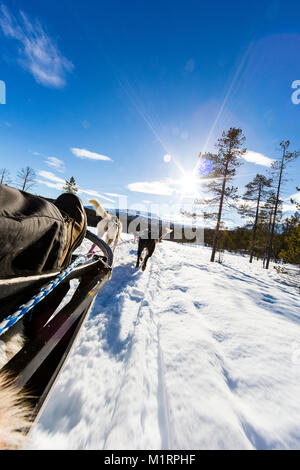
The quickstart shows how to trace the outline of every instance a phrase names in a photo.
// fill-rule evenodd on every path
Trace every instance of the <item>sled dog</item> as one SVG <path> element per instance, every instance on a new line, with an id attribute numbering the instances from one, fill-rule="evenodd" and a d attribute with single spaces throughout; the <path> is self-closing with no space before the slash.
<path id="1" fill-rule="evenodd" d="M 97 215 L 98 215 L 103 219 L 99 223 L 97 227 L 97 233 L 99 238 L 103 238 L 105 234 L 105 241 L 109 246 L 113 244 L 113 249 L 117 246 L 119 238 L 122 232 L 122 224 L 118 217 L 109 215 L 102 206 L 99 201 L 95 199 L 92 199 L 88 202 L 93 205 Z"/>
<path id="2" fill-rule="evenodd" d="M 4 365 L 22 349 L 25 343 L 24 329 L 23 325 L 23 321 L 19 321 L 16 325 L 0 338 L 0 370 Z"/>
<path id="3" fill-rule="evenodd" d="M 29 429 L 30 424 L 29 415 L 29 406 L 25 404 L 25 397 L 13 384 L 10 377 L 1 370 L 20 350 L 24 346 L 25 340 L 23 332 L 23 323 L 20 321 L 0 339 L 0 345 L 0 450 L 12 450 L 19 449 L 25 444 L 25 431 Z"/>
<path id="4" fill-rule="evenodd" d="M 24 394 L 17 389 L 11 381 L 9 377 L 2 372 L 0 372 L 0 450 L 15 450 L 20 449 L 25 445 L 26 433 L 30 427 L 30 409 L 25 400 L 26 398 Z"/>
<path id="5" fill-rule="evenodd" d="M 157 243 L 161 243 L 166 235 L 167 235 L 173 231 L 167 227 L 161 231 L 159 238 L 152 238 L 152 232 L 150 228 L 147 234 L 147 238 L 140 236 L 139 238 L 138 245 L 137 262 L 136 267 L 138 268 L 142 261 L 142 271 L 145 271 L 149 259 L 153 254 L 155 250 Z M 143 258 L 142 254 L 145 249 L 146 254 Z"/>
<path id="6" fill-rule="evenodd" d="M 139 238 L 138 247 L 137 262 L 136 266 L 138 269 L 140 262 L 144 263 L 142 265 L 142 271 L 146 271 L 145 270 L 147 266 L 148 259 L 152 256 L 155 250 L 156 244 L 160 241 L 157 239 L 147 239 Z M 146 254 L 144 258 L 143 259 L 142 254 L 144 250 L 146 250 Z"/>

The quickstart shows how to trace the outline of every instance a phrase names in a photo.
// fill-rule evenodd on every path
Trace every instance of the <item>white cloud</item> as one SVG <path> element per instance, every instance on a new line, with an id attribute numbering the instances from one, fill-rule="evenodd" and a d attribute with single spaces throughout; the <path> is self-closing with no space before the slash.
<path id="1" fill-rule="evenodd" d="M 165 179 L 159 181 L 145 182 L 137 182 L 129 184 L 127 187 L 130 191 L 156 195 L 169 196 L 174 194 L 178 194 L 187 198 L 189 197 L 194 198 L 198 195 L 198 184 L 195 179 L 191 179 L 192 175 L 187 174 L 180 179 L 165 178 Z"/>
<path id="2" fill-rule="evenodd" d="M 48 181 L 42 180 L 37 180 L 37 183 L 45 185 L 50 188 L 56 189 L 61 191 L 63 188 L 64 184 L 62 183 L 53 183 Z"/>
<path id="3" fill-rule="evenodd" d="M 66 82 L 65 77 L 67 72 L 72 71 L 73 65 L 70 61 L 63 57 L 54 42 L 45 32 L 42 26 L 37 20 L 31 22 L 21 10 L 19 16 L 19 20 L 3 5 L 0 6 L 0 26 L 5 36 L 16 41 L 18 57 L 18 61 L 21 66 L 32 74 L 37 82 L 48 87 L 61 88 L 65 86 Z"/>
<path id="4" fill-rule="evenodd" d="M 135 192 L 139 192 L 147 194 L 162 195 L 168 196 L 173 194 L 174 190 L 175 189 L 171 188 L 167 181 L 155 181 L 153 182 L 138 182 L 129 184 L 128 187 L 129 190 Z"/>
<path id="5" fill-rule="evenodd" d="M 92 197 L 98 198 L 96 197 L 103 199 L 107 201 L 112 202 L 114 203 L 115 201 L 102 195 L 96 191 L 91 189 L 86 189 L 88 190 L 83 189 L 79 189 L 79 194 L 82 193 Z"/>
<path id="6" fill-rule="evenodd" d="M 54 168 L 59 172 L 63 173 L 65 170 L 65 166 L 63 161 L 55 157 L 47 157 L 46 162 L 47 165 Z"/>
<path id="7" fill-rule="evenodd" d="M 39 184 L 43 184 L 50 188 L 56 189 L 58 190 L 62 190 L 65 185 L 66 181 L 65 179 L 57 177 L 57 176 L 50 172 L 46 171 L 40 171 L 39 170 L 38 175 L 50 181 L 39 180 L 37 181 Z M 114 203 L 115 201 L 99 193 L 95 190 L 91 189 L 84 189 L 78 188 L 78 194 L 85 194 L 92 197 L 99 198 Z"/>
<path id="8" fill-rule="evenodd" d="M 236 206 L 238 207 L 242 207 L 242 206 L 246 205 L 252 209 L 255 209 L 257 204 L 257 202 L 253 200 L 250 200 L 244 199 L 241 197 L 242 198 L 233 199 L 229 199 L 231 200 L 227 202 L 230 202 Z"/>
<path id="9" fill-rule="evenodd" d="M 243 157 L 247 162 L 253 163 L 259 165 L 270 167 L 274 160 L 260 153 L 254 151 L 248 150 Z"/>
<path id="10" fill-rule="evenodd" d="M 126 197 L 126 196 L 121 194 L 115 193 L 109 193 L 105 192 L 104 194 L 108 196 L 115 197 L 115 198 L 119 198 Z"/>
<path id="11" fill-rule="evenodd" d="M 75 148 L 71 148 L 72 153 L 77 157 L 79 158 L 86 159 L 100 160 L 107 161 L 112 161 L 111 158 L 102 155 L 94 152 L 88 151 L 90 150 Z"/>
<path id="12" fill-rule="evenodd" d="M 257 205 L 257 201 L 253 200 L 248 200 L 241 198 L 235 199 L 237 200 L 232 201 L 233 204 L 240 207 L 243 205 L 246 205 L 253 209 L 254 211 Z M 281 206 L 283 213 L 290 212 L 295 212 L 297 208 L 296 205 L 297 204 L 293 204 L 283 203 Z M 264 207 L 265 203 L 263 201 L 261 204 L 261 207 Z"/>
<path id="13" fill-rule="evenodd" d="M 284 213 L 287 212 L 294 212 L 298 209 L 297 208 L 296 204 L 287 204 L 283 203 L 282 206 L 282 210 Z"/>
<path id="14" fill-rule="evenodd" d="M 57 176 L 51 172 L 45 171 L 38 171 L 38 175 L 48 180 L 56 182 L 65 184 L 65 182 L 66 180 Z"/>
<path id="15" fill-rule="evenodd" d="M 289 199 L 293 199 L 295 202 L 300 203 L 300 191 L 296 193 L 291 195 L 288 199 L 291 200 Z"/>

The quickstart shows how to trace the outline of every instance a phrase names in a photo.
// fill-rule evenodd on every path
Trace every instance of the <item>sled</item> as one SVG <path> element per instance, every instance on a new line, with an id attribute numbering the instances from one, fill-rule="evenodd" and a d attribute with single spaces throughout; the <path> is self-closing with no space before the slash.
<path id="1" fill-rule="evenodd" d="M 52 273 L 0 281 L 0 319 L 14 313 L 34 296 L 38 296 L 42 288 L 55 280 L 61 274 L 68 272 L 61 282 L 31 309 L 26 314 L 22 319 L 27 340 L 23 348 L 0 371 L 8 374 L 14 384 L 25 392 L 30 406 L 33 410 L 32 417 L 33 422 L 37 419 L 62 368 L 65 363 L 80 330 L 92 307 L 97 295 L 111 277 L 113 261 L 113 253 L 107 244 L 88 230 L 85 237 L 101 252 L 91 252 L 85 256 L 85 262 L 75 267 L 69 273 L 66 269 L 61 273 Z M 79 255 L 73 255 L 72 264 L 76 265 Z M 70 282 L 74 293 L 70 293 Z"/>

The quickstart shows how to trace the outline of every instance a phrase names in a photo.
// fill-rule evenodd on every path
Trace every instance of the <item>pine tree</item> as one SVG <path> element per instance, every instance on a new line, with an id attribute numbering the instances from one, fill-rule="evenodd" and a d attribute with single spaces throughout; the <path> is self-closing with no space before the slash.
<path id="1" fill-rule="evenodd" d="M 283 243 L 283 247 L 278 256 L 285 262 L 293 264 L 300 264 L 300 215 L 297 211 L 294 215 L 289 218 L 286 218 L 284 223 L 282 227 Z M 291 199 L 291 203 L 297 204 L 295 205 L 298 212 L 300 209 L 300 204 L 293 199 Z M 299 193 L 300 188 L 295 188 Z"/>
<path id="2" fill-rule="evenodd" d="M 76 194 L 78 191 L 78 189 L 76 183 L 75 178 L 72 176 L 69 181 L 67 180 L 66 179 L 66 184 L 63 188 L 65 192 Z"/>
<path id="3" fill-rule="evenodd" d="M 214 205 L 218 205 L 218 213 L 209 215 L 217 220 L 213 238 L 213 244 L 211 258 L 211 262 L 214 262 L 217 248 L 222 219 L 222 215 L 224 204 L 232 202 L 237 198 L 237 187 L 227 186 L 228 182 L 235 176 L 237 167 L 241 165 L 241 158 L 246 151 L 247 150 L 241 148 L 245 140 L 242 130 L 238 128 L 230 128 L 227 132 L 223 132 L 221 137 L 218 141 L 216 145 L 218 152 L 216 155 L 211 154 L 210 157 L 213 163 L 213 170 L 211 174 L 213 181 L 207 185 L 209 191 L 213 193 L 214 197 L 206 201 L 207 204 Z"/>
<path id="4" fill-rule="evenodd" d="M 299 281 L 300 271 L 299 267 L 300 263 L 300 215 L 297 211 L 293 216 L 288 219 L 286 219 L 283 225 L 282 236 L 283 240 L 282 241 L 283 246 L 278 256 L 285 262 L 296 266 L 291 267 L 291 266 L 278 269 L 277 272 L 280 274 L 284 275 L 285 279 L 295 285 L 299 285 Z M 300 209 L 300 204 L 297 204 L 297 209 Z"/>
<path id="5" fill-rule="evenodd" d="M 270 239 L 267 256 L 266 269 L 268 269 L 270 261 L 272 255 L 274 234 L 276 222 L 277 213 L 283 179 L 284 171 L 287 167 L 290 162 L 294 161 L 298 157 L 300 153 L 297 151 L 291 152 L 289 151 L 290 141 L 281 141 L 280 145 L 282 152 L 281 159 L 273 163 L 271 168 L 272 168 L 273 173 L 277 176 L 278 180 L 274 212 L 271 228 Z"/>
<path id="6" fill-rule="evenodd" d="M 242 206 L 239 211 L 243 217 L 254 219 L 252 225 L 252 235 L 250 253 L 250 257 L 249 262 L 252 263 L 254 254 L 258 222 L 261 203 L 264 201 L 268 194 L 267 188 L 270 188 L 272 180 L 267 178 L 263 175 L 257 174 L 253 180 L 245 186 L 247 189 L 243 197 L 247 201 L 255 202 L 255 207 L 248 204 Z"/>
<path id="7" fill-rule="evenodd" d="M 282 229 L 283 246 L 279 254 L 279 256 L 284 262 L 294 264 L 300 264 L 300 213 L 297 213 L 289 218 L 285 219 Z"/>
<path id="8" fill-rule="evenodd" d="M 263 229 L 263 247 L 264 257 L 263 255 L 264 263 L 264 268 L 267 260 L 271 237 L 273 224 L 274 225 L 273 234 L 273 240 L 275 233 L 275 229 L 280 223 L 282 215 L 282 200 L 277 200 L 276 192 L 271 191 L 269 196 L 266 201 L 260 213 L 260 219 L 261 225 Z M 275 212 L 275 207 L 277 207 L 276 210 L 276 215 Z"/>

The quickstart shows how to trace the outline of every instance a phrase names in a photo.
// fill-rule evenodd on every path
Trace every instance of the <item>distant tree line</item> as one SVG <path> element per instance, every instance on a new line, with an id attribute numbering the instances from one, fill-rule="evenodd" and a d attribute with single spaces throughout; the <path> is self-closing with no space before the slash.
<path id="1" fill-rule="evenodd" d="M 17 175 L 14 181 L 12 178 L 10 171 L 6 168 L 0 168 L 0 184 L 15 186 L 23 191 L 28 191 L 33 188 L 36 183 L 36 175 L 35 171 L 31 167 L 27 166 L 18 171 Z"/>
<path id="2" fill-rule="evenodd" d="M 215 229 L 205 229 L 205 242 L 212 247 L 211 262 L 215 262 L 217 253 L 223 250 L 242 253 L 249 255 L 249 263 L 253 262 L 254 257 L 262 259 L 264 268 L 268 269 L 271 260 L 277 262 L 281 260 L 287 263 L 300 264 L 300 205 L 291 200 L 296 206 L 295 214 L 283 220 L 282 211 L 283 202 L 281 198 L 283 186 L 285 182 L 285 173 L 288 166 L 299 157 L 299 151 L 290 151 L 290 143 L 287 139 L 280 142 L 281 156 L 272 163 L 267 175 L 258 174 L 246 185 L 244 194 L 240 197 L 237 192 L 238 188 L 231 184 L 232 179 L 236 176 L 236 170 L 242 163 L 242 158 L 246 151 L 244 146 L 245 138 L 241 129 L 231 127 L 227 132 L 223 132 L 221 137 L 216 144 L 216 153 L 207 153 L 199 157 L 209 159 L 212 163 L 212 170 L 208 176 L 206 186 L 208 193 L 211 197 L 199 202 L 195 200 L 195 204 L 203 204 L 210 209 L 204 213 L 204 218 L 216 221 Z M 245 225 L 231 230 L 224 229 L 223 214 L 227 209 L 234 210 L 245 220 Z"/>
<path id="3" fill-rule="evenodd" d="M 18 171 L 15 181 L 12 179 L 10 171 L 6 168 L 0 168 L 0 184 L 8 185 L 11 186 L 15 186 L 19 189 L 23 191 L 29 191 L 33 189 L 37 182 L 36 177 L 36 173 L 34 169 L 28 166 L 27 166 Z M 74 177 L 72 176 L 70 179 L 65 181 L 65 186 L 62 188 L 64 192 L 74 193 L 74 194 L 78 192 L 78 188 Z"/>
<path id="4" fill-rule="evenodd" d="M 266 263 L 271 230 L 270 223 L 265 219 L 264 214 L 259 216 L 256 228 L 256 236 L 254 246 L 253 243 L 253 229 L 249 226 L 238 227 L 234 229 L 222 229 L 219 234 L 216 251 L 221 252 L 225 250 L 234 253 L 242 254 L 262 261 L 264 267 L 266 267 Z M 285 219 L 276 226 L 273 236 L 272 247 L 272 258 L 276 263 L 281 262 L 300 265 L 300 213 L 296 212 L 293 216 Z M 213 247 L 214 229 L 205 229 L 205 244 Z"/>
<path id="5" fill-rule="evenodd" d="M 19 189 L 23 191 L 29 191 L 35 186 L 36 182 L 36 174 L 34 169 L 28 166 L 27 166 L 18 171 L 15 179 L 12 178 L 10 171 L 6 168 L 0 168 L 0 184 L 15 186 Z"/>

